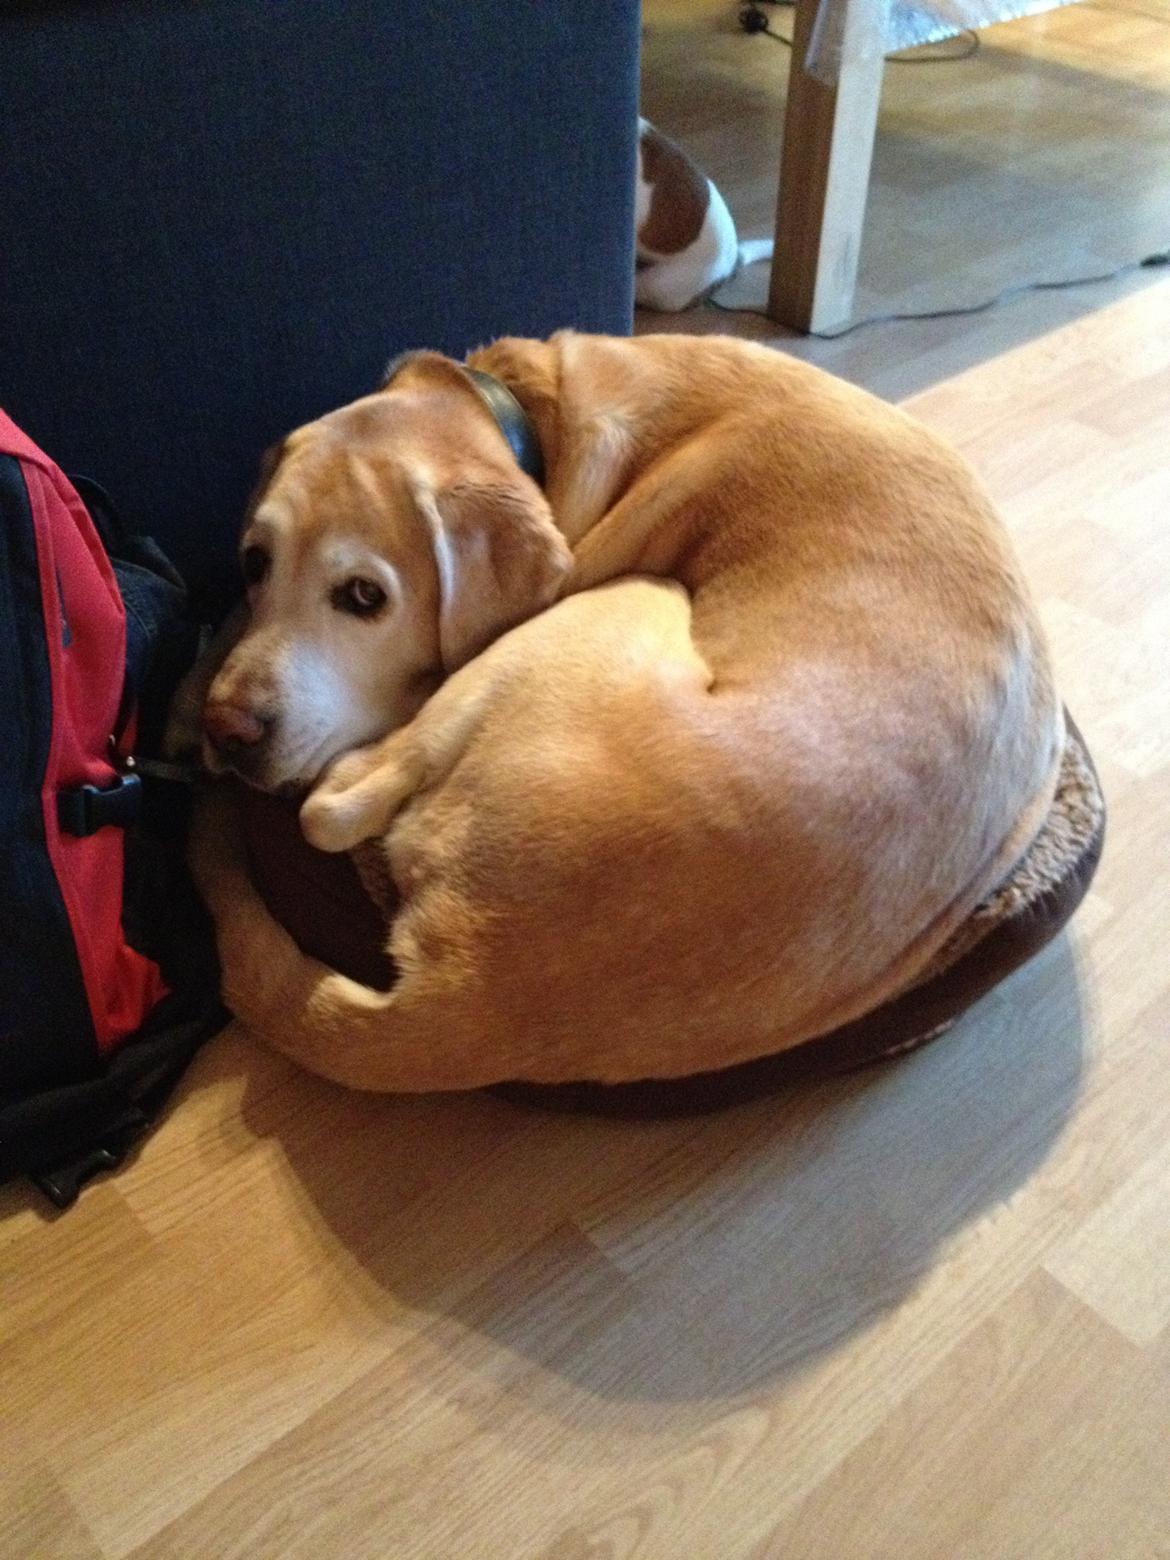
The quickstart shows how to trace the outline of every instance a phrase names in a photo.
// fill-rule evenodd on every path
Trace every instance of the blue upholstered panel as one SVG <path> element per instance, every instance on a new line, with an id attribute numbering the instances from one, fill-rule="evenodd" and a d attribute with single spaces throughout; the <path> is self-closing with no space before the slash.
<path id="1" fill-rule="evenodd" d="M 194 577 L 221 589 L 230 577 L 234 533 L 262 448 L 289 428 L 372 387 L 386 359 L 406 346 L 429 345 L 457 353 L 500 333 L 545 334 L 562 325 L 624 332 L 630 319 L 638 5 L 632 0 L 468 0 L 460 6 L 362 0 L 40 0 L 0 9 L 0 402 L 65 468 L 98 476 L 137 524 L 153 529 Z"/>

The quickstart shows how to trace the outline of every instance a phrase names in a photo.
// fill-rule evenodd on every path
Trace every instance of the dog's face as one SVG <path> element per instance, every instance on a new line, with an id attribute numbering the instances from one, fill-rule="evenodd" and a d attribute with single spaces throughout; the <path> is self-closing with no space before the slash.
<path id="1" fill-rule="evenodd" d="M 205 761 L 212 770 L 233 769 L 262 789 L 306 789 L 337 754 L 373 741 L 409 719 L 443 678 L 503 631 L 551 602 L 571 559 L 539 488 L 519 470 L 508 446 L 462 369 L 440 356 L 424 354 L 406 363 L 386 389 L 298 430 L 272 458 L 243 528 L 240 553 L 250 612 L 248 626 L 211 685 L 203 715 Z"/>

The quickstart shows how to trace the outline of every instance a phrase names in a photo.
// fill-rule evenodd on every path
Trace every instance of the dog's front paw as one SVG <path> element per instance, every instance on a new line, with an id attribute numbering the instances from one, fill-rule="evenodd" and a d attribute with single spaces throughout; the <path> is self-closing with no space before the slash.
<path id="1" fill-rule="evenodd" d="M 171 703 L 163 736 L 162 748 L 164 758 L 173 761 L 197 759 L 201 751 L 202 735 L 202 715 L 206 692 L 206 680 L 190 672 L 180 685 Z"/>
<path id="2" fill-rule="evenodd" d="M 376 825 L 368 816 L 368 809 L 353 806 L 353 797 L 322 796 L 314 794 L 305 801 L 300 810 L 300 821 L 302 832 L 309 844 L 318 850 L 333 853 L 348 851 L 378 832 Z"/>
<path id="3" fill-rule="evenodd" d="M 173 697 L 163 737 L 163 756 L 169 760 L 198 759 L 202 749 L 202 716 L 210 688 L 227 657 L 243 635 L 248 622 L 249 610 L 246 602 L 239 602 L 207 643 L 207 629 L 202 630 L 200 649 L 195 661 L 182 679 Z"/>
<path id="4" fill-rule="evenodd" d="M 309 843 L 319 850 L 333 853 L 351 850 L 363 841 L 384 834 L 403 804 L 418 786 L 409 766 L 380 745 L 348 754 L 332 765 L 306 800 L 300 811 L 301 830 Z"/>

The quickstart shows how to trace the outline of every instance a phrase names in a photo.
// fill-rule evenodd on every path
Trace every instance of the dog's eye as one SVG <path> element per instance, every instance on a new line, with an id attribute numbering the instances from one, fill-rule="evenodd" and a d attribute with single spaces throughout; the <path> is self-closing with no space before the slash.
<path id="1" fill-rule="evenodd" d="M 245 583 L 248 588 L 253 588 L 261 583 L 269 571 L 271 559 L 266 549 L 258 545 L 251 545 L 244 549 L 241 558 L 241 566 Z"/>
<path id="2" fill-rule="evenodd" d="M 361 617 L 371 617 L 379 612 L 387 600 L 386 591 L 374 581 L 364 577 L 353 577 L 332 593 L 332 603 L 339 610 Z"/>

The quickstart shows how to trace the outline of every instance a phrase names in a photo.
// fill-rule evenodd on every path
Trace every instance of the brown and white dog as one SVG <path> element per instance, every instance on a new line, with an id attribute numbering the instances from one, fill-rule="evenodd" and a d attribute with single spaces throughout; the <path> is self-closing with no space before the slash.
<path id="1" fill-rule="evenodd" d="M 228 1000 L 245 1021 L 304 1066 L 353 1086 L 392 1090 L 463 1088 L 500 1079 L 669 1077 L 727 1065 L 825 1033 L 902 991 L 1028 846 L 1050 808 L 1063 730 L 1043 637 L 1005 533 L 976 479 L 956 455 L 904 414 L 803 363 L 751 343 L 657 335 L 628 341 L 563 333 L 546 342 L 503 339 L 470 360 L 508 385 L 537 429 L 547 469 L 544 489 L 525 474 L 463 366 L 430 352 L 408 358 L 382 390 L 291 434 L 268 471 L 242 534 L 251 616 L 210 689 L 205 718 L 209 756 L 266 788 L 311 788 L 300 817 L 310 840 L 335 852 L 377 835 L 402 899 L 389 947 L 402 975 L 390 994 L 376 993 L 307 959 L 263 909 L 247 873 L 229 794 L 212 795 L 195 861 L 218 924 Z"/>
<path id="2" fill-rule="evenodd" d="M 716 186 L 678 145 L 666 137 L 645 119 L 640 119 L 636 211 L 636 263 L 635 294 L 638 305 L 662 312 L 679 311 L 702 299 L 741 267 L 772 256 L 773 246 L 770 240 L 739 241 L 732 215 Z"/>

